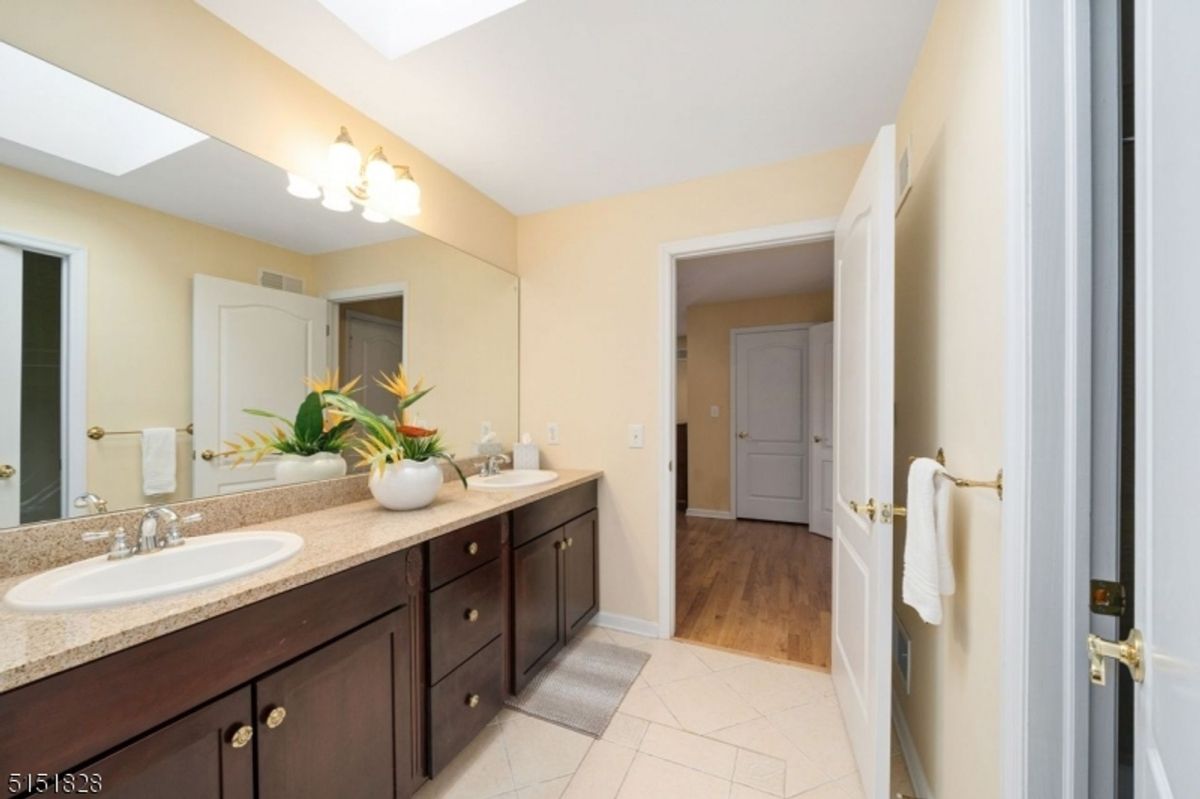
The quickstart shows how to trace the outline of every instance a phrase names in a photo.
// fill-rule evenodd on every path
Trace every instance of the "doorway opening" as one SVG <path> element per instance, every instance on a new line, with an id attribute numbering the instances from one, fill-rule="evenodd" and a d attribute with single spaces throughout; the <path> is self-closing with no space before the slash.
<path id="1" fill-rule="evenodd" d="M 406 363 L 407 345 L 407 287 L 402 284 L 387 284 L 326 295 L 331 302 L 330 314 L 333 330 L 331 360 L 343 383 L 359 378 L 356 398 L 370 410 L 383 415 L 390 415 L 394 410 L 395 399 L 376 383 L 378 375 L 392 373 L 398 365 Z"/>
<path id="2" fill-rule="evenodd" d="M 673 258 L 672 307 L 675 322 L 672 350 L 674 460 L 678 467 L 674 477 L 674 635 L 690 642 L 829 669 L 831 658 L 832 379 L 833 247 L 831 227 L 789 241 L 748 241 L 711 252 L 683 252 Z"/>

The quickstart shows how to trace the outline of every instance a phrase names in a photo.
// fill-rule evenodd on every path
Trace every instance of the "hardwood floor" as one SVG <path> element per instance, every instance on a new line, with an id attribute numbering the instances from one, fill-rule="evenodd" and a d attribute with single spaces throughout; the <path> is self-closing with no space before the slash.
<path id="1" fill-rule="evenodd" d="M 688 640 L 829 669 L 830 664 L 831 540 L 809 532 L 805 526 L 742 520 L 733 521 L 690 517 L 677 514 L 676 571 L 676 637 Z"/>

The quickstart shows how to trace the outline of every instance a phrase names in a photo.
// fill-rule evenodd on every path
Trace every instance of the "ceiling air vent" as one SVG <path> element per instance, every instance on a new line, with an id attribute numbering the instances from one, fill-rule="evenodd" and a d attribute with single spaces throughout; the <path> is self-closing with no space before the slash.
<path id="1" fill-rule="evenodd" d="M 264 287 L 296 293 L 303 293 L 304 289 L 304 281 L 296 277 L 266 270 L 260 270 L 259 275 L 260 285 Z"/>

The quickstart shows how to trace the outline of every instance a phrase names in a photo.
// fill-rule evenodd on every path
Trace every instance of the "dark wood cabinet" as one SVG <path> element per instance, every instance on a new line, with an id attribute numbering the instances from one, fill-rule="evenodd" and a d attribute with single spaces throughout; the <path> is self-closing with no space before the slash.
<path id="1" fill-rule="evenodd" d="M 588 623 L 598 610 L 597 538 L 598 514 L 594 510 L 566 524 L 564 529 L 563 570 L 563 592 L 564 622 L 568 639 Z"/>
<path id="2" fill-rule="evenodd" d="M 46 791 L 43 795 L 74 796 L 93 793 L 114 799 L 161 799 L 168 796 L 174 799 L 252 799 L 255 795 L 254 772 L 253 719 L 251 689 L 247 687 L 206 705 L 119 749 L 77 772 L 59 778 L 57 790 Z M 97 790 L 84 790 L 85 786 L 94 786 Z"/>
<path id="3" fill-rule="evenodd" d="M 408 613 L 399 609 L 255 682 L 259 799 L 299 799 L 349 795 L 362 799 L 387 799 L 407 794 L 407 761 L 412 748 L 413 728 L 410 703 L 411 662 L 406 653 L 410 636 Z"/>
<path id="4" fill-rule="evenodd" d="M 598 515 L 595 509 L 595 484 L 588 484 L 589 492 L 568 492 L 532 505 L 521 517 L 514 514 L 514 539 L 526 541 L 512 550 L 513 568 L 512 692 L 517 694 L 532 678 L 598 611 Z M 532 538 L 528 535 L 530 521 L 542 526 L 556 524 L 552 529 Z M 589 500 L 593 506 L 579 513 Z M 526 526 L 522 537 L 522 521 Z"/>

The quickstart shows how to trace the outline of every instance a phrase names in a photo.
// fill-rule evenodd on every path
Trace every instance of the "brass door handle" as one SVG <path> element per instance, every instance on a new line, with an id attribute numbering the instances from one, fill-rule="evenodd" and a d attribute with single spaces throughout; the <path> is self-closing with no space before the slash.
<path id="1" fill-rule="evenodd" d="M 848 503 L 851 510 L 855 513 L 859 513 L 866 515 L 869 520 L 874 521 L 876 513 L 876 505 L 874 499 L 870 498 L 866 504 L 861 504 L 853 500 Z"/>
<path id="2" fill-rule="evenodd" d="M 479 543 L 472 541 L 465 548 L 466 554 L 473 556 L 478 554 L 479 550 Z"/>
<path id="3" fill-rule="evenodd" d="M 1087 642 L 1091 683 L 1104 686 L 1107 682 L 1107 666 L 1106 659 L 1114 659 L 1127 666 L 1134 681 L 1140 683 L 1144 681 L 1144 648 L 1142 635 L 1139 630 L 1133 629 L 1124 641 L 1110 641 L 1094 634 L 1089 634 Z"/>
<path id="4" fill-rule="evenodd" d="M 200 456 L 202 460 L 207 461 L 212 461 L 216 457 L 217 453 L 210 449 L 206 449 L 201 452 Z"/>
<path id="5" fill-rule="evenodd" d="M 749 437 L 749 433 L 743 431 L 738 433 L 737 435 L 739 439 L 745 439 Z"/>
<path id="6" fill-rule="evenodd" d="M 15 476 L 17 472 L 16 468 L 9 464 L 0 465 L 0 479 L 9 479 Z"/>
<path id="7" fill-rule="evenodd" d="M 480 703 L 481 699 L 479 694 L 473 694 L 467 695 L 466 702 L 467 707 L 473 709 L 477 707 Z"/>
<path id="8" fill-rule="evenodd" d="M 472 608 L 465 611 L 464 617 L 469 623 L 473 623 L 477 621 L 480 615 L 477 609 Z"/>
<path id="9" fill-rule="evenodd" d="M 253 736 L 253 728 L 249 725 L 241 725 L 229 736 L 229 742 L 233 748 L 238 749 L 245 747 L 251 740 Z"/>
<path id="10" fill-rule="evenodd" d="M 813 443 L 815 443 L 819 444 L 823 441 L 822 437 L 818 435 L 814 435 L 812 441 L 813 439 Z"/>
<path id="11" fill-rule="evenodd" d="M 284 707 L 273 707 L 268 713 L 265 718 L 265 723 L 269 729 L 274 729 L 279 727 L 285 720 L 287 713 Z"/>

